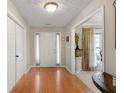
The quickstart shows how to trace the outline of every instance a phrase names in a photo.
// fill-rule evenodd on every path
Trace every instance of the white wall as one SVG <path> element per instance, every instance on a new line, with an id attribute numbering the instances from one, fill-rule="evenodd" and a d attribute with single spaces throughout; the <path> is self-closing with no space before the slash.
<path id="1" fill-rule="evenodd" d="M 17 8 L 16 7 L 11 0 L 7 0 L 7 11 L 11 12 L 19 21 L 21 21 L 22 24 L 26 27 L 25 38 L 25 57 L 26 69 L 24 70 L 27 70 L 30 66 L 30 53 L 29 49 L 30 51 L 29 42 L 29 33 L 30 27 L 29 26 L 21 15 Z"/>
<path id="2" fill-rule="evenodd" d="M 35 51 L 34 44 L 34 33 L 37 32 L 61 32 L 61 34 L 62 36 L 60 37 L 65 38 L 65 30 L 66 32 L 65 28 L 59 28 L 61 27 L 57 28 L 33 28 L 32 26 L 30 33 L 30 44 L 31 50 L 30 48 L 31 58 L 31 62 L 32 66 L 35 66 L 35 53 L 34 49 Z M 63 42 L 61 38 L 61 46 L 62 44 L 61 49 L 61 53 L 62 51 L 61 56 L 61 62 L 62 66 L 65 66 L 65 61 L 66 63 L 65 58 L 65 42 L 64 40 Z"/>
<path id="3" fill-rule="evenodd" d="M 69 25 L 68 24 L 66 31 L 67 29 L 66 35 L 69 35 L 71 40 L 71 30 L 73 26 L 77 24 L 86 17 L 88 16 L 97 9 L 101 7 L 102 6 L 106 7 L 105 8 L 105 72 L 109 73 L 110 74 L 115 74 L 116 72 L 116 60 L 115 45 L 115 17 L 114 15 L 115 13 L 113 5 L 114 0 L 92 0 L 92 2 L 83 10 L 82 11 L 73 21 L 72 19 L 72 23 L 71 21 Z M 72 68 L 71 53 L 71 42 L 67 43 L 66 44 L 66 66 L 69 67 L 67 68 L 71 70 Z"/>

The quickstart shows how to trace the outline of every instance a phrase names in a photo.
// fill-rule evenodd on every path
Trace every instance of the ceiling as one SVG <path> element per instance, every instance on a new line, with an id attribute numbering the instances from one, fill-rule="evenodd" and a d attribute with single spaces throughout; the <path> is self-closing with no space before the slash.
<path id="1" fill-rule="evenodd" d="M 104 28 L 104 9 L 105 8 L 101 7 L 100 8 L 90 14 L 88 18 L 78 26 L 77 25 L 77 29 L 82 29 L 84 27 L 89 27 L 98 28 L 102 28 L 100 29 Z"/>
<path id="2" fill-rule="evenodd" d="M 103 8 L 98 9 L 100 10 L 96 10 L 98 11 L 87 20 L 87 21 L 82 24 L 82 25 L 86 26 L 84 25 L 89 25 L 94 26 L 92 25 L 102 27 L 104 26 L 104 12 Z"/>
<path id="3" fill-rule="evenodd" d="M 25 19 L 30 25 L 30 26 L 35 27 L 63 27 L 70 23 L 69 22 L 81 12 L 81 10 L 82 10 L 93 0 L 12 0 L 13 2 L 19 10 L 20 11 L 22 15 Z M 46 12 L 46 11 L 43 7 L 43 6 L 45 3 L 46 2 L 50 2 L 48 1 L 53 1 L 58 2 L 59 6 L 57 10 L 53 13 L 50 13 Z"/>

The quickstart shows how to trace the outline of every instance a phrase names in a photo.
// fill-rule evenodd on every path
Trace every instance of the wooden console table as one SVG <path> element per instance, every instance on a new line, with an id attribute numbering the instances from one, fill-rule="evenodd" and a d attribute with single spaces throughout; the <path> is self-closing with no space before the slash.
<path id="1" fill-rule="evenodd" d="M 116 86 L 113 86 L 113 79 L 112 75 L 110 75 L 104 72 L 105 73 L 100 72 L 96 72 L 92 77 L 92 79 L 96 87 L 103 93 L 116 93 Z"/>

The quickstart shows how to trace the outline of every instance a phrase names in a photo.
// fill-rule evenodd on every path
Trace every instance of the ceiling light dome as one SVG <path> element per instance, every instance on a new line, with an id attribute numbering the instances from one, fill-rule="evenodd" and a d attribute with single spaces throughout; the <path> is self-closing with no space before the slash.
<path id="1" fill-rule="evenodd" d="M 55 2 L 47 2 L 44 6 L 45 9 L 49 12 L 55 12 L 58 7 L 58 4 Z"/>

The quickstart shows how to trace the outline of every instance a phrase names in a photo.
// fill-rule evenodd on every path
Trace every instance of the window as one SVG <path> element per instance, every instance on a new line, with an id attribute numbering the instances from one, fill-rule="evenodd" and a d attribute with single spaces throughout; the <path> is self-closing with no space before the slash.
<path id="1" fill-rule="evenodd" d="M 101 55 L 102 51 L 102 40 L 101 42 L 102 38 L 102 35 L 99 33 L 98 33 L 94 35 L 94 48 L 95 52 L 94 50 L 95 56 L 95 65 L 97 68 L 98 69 L 102 69 L 101 64 L 102 66 L 102 59 L 101 61 L 102 57 L 102 53 Z"/>
<path id="2" fill-rule="evenodd" d="M 35 36 L 36 40 L 35 38 L 36 42 L 36 45 L 35 43 L 36 47 L 35 46 L 36 50 L 35 48 L 36 56 L 35 54 L 36 65 L 40 65 L 40 58 L 39 60 L 40 52 L 40 47 L 39 49 L 40 43 L 40 34 L 38 33 L 37 32 Z"/>
<path id="3" fill-rule="evenodd" d="M 57 65 L 60 65 L 60 33 L 56 33 L 56 59 Z"/>

